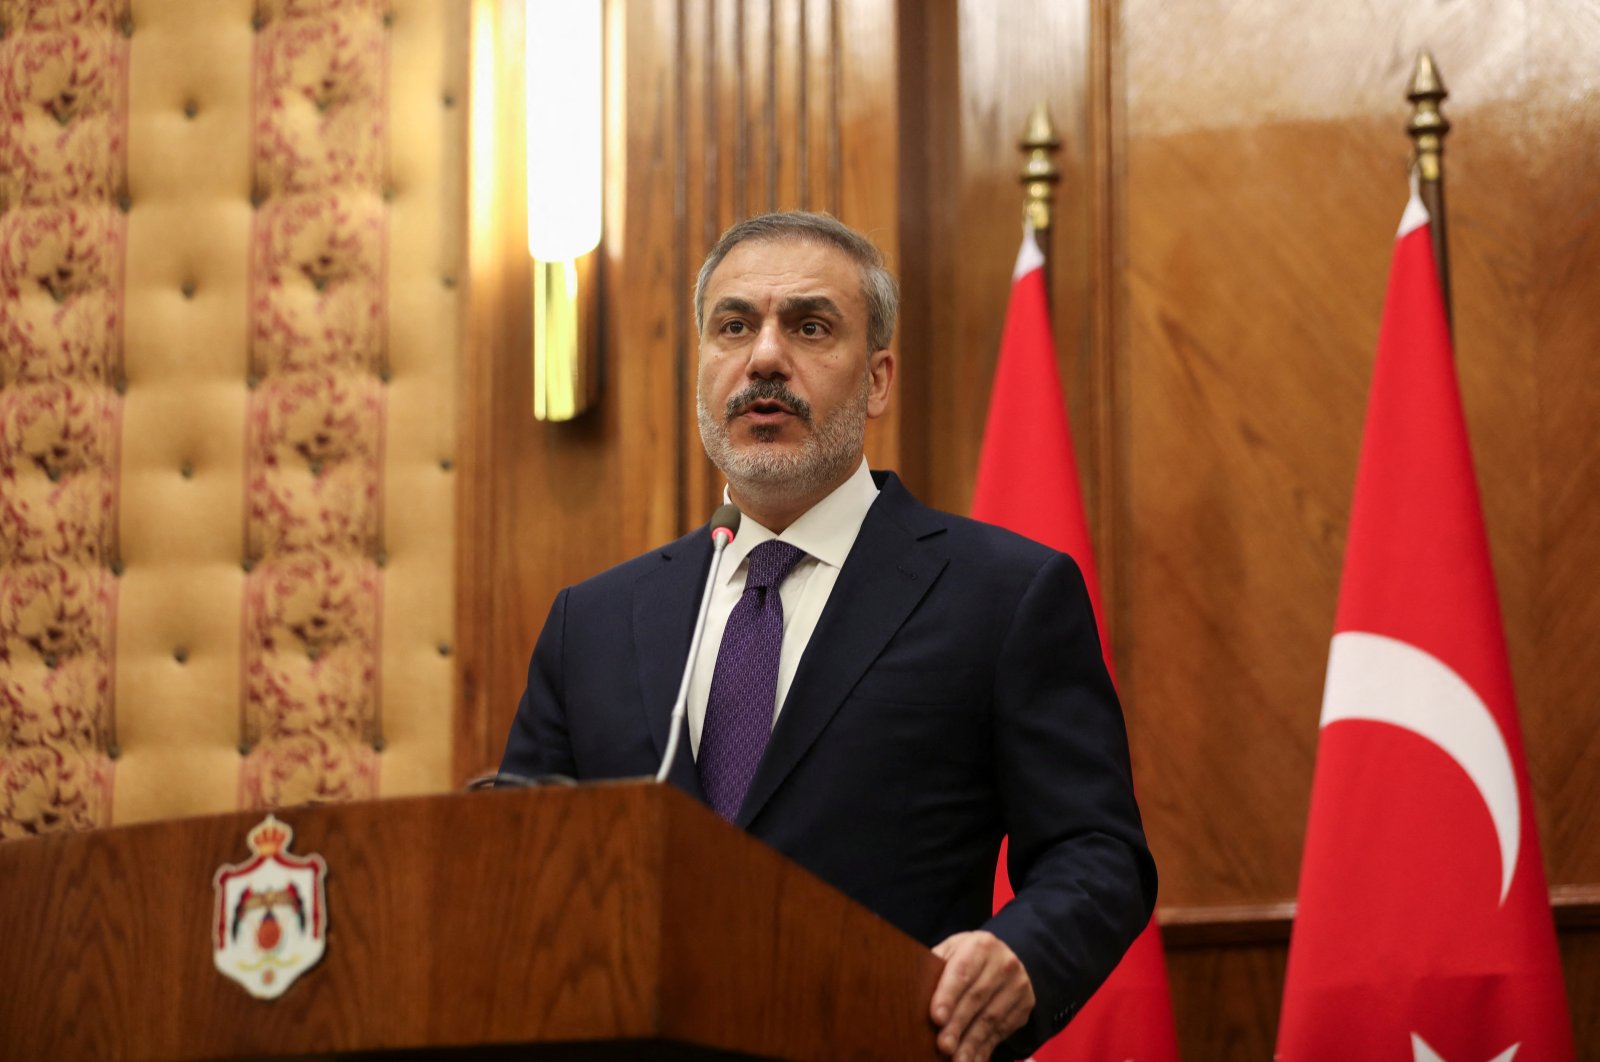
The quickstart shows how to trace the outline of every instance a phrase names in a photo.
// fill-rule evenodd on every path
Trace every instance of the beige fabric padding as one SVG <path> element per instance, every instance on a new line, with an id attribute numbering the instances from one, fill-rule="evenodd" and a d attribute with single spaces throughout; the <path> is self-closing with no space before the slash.
<path id="1" fill-rule="evenodd" d="M 123 572 L 116 679 L 121 748 L 113 814 L 118 822 L 231 810 L 236 807 L 239 713 L 239 624 L 242 583 L 242 446 L 245 407 L 247 251 L 251 221 L 249 156 L 251 9 L 249 0 L 135 4 L 130 69 L 125 428 L 121 499 Z"/>

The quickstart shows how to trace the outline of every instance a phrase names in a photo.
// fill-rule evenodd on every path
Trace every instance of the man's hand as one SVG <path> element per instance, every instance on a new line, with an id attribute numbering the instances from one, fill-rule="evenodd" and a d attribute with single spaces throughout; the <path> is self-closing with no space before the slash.
<path id="1" fill-rule="evenodd" d="M 941 942 L 932 951 L 947 962 L 933 996 L 930 1011 L 932 1019 L 940 1029 L 937 1039 L 939 1049 L 959 1062 L 984 1062 L 1003 1039 L 1023 1025 L 1034 1007 L 1035 997 L 1029 976 L 1014 952 L 994 934 L 982 930 L 955 934 Z"/>

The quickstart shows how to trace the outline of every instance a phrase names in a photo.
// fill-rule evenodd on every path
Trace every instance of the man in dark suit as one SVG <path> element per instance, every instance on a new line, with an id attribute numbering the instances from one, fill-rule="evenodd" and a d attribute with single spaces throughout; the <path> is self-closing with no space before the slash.
<path id="1" fill-rule="evenodd" d="M 1072 559 L 1009 532 L 922 507 L 891 473 L 868 473 L 864 460 L 865 421 L 886 411 L 894 372 L 895 287 L 872 243 L 825 215 L 783 214 L 747 219 L 725 233 L 699 273 L 694 304 L 700 333 L 699 416 L 702 439 L 743 518 L 713 589 L 711 615 L 689 689 L 689 737 L 671 767 L 670 780 L 931 947 L 948 962 L 929 1008 L 941 1049 L 961 1062 L 1025 1053 L 1060 1029 L 1113 968 L 1152 912 L 1156 880 L 1133 797 L 1124 728 L 1080 573 Z M 668 721 L 712 549 L 704 529 L 568 589 L 558 595 L 536 647 L 501 769 L 519 774 L 560 773 L 586 779 L 651 774 L 668 744 Z M 1000 839 L 1008 834 L 1013 901 L 991 916 L 991 892 Z"/>

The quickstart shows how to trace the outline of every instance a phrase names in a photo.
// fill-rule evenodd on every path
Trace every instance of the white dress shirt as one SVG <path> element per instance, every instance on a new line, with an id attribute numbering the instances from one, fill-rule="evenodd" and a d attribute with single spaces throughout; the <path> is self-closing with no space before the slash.
<path id="1" fill-rule="evenodd" d="M 729 615 L 743 593 L 748 570 L 747 557 L 756 546 L 775 538 L 796 546 L 805 553 L 779 588 L 784 620 L 774 711 L 774 722 L 784 702 L 802 656 L 868 512 L 879 492 L 864 459 L 854 474 L 777 536 L 746 514 L 742 518 L 735 538 L 725 549 L 717 584 L 714 588 L 699 656 L 696 662 L 688 691 L 687 716 L 692 751 L 697 755 L 715 666 Z"/>

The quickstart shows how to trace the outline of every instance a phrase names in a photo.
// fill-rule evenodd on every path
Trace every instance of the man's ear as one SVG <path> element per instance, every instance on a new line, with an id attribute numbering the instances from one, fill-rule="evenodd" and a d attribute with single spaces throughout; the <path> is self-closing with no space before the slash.
<path id="1" fill-rule="evenodd" d="M 895 372 L 895 357 L 889 349 L 872 352 L 868 359 L 869 391 L 867 406 L 867 414 L 870 419 L 880 417 L 888 408 L 890 392 Z"/>

